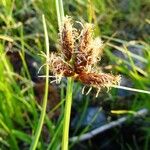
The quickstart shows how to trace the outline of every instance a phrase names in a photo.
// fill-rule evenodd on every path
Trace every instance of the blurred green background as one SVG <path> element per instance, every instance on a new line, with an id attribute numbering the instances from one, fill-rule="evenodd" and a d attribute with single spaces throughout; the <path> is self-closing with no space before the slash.
<path id="1" fill-rule="evenodd" d="M 44 90 L 44 78 L 39 78 L 37 73 L 40 66 L 45 63 L 44 58 L 39 55 L 41 51 L 45 52 L 44 33 L 42 22 L 42 14 L 45 14 L 50 42 L 50 50 L 55 52 L 59 48 L 58 33 L 58 25 L 56 11 L 55 0 L 0 0 L 0 149 L 7 150 L 29 149 L 32 139 L 36 129 L 39 118 Z M 63 0 L 64 9 L 65 15 L 72 16 L 73 20 L 77 21 L 94 23 L 95 29 L 95 37 L 100 36 L 104 44 L 104 53 L 99 65 L 104 72 L 112 72 L 115 74 L 121 74 L 122 78 L 122 85 L 125 86 L 149 91 L 150 87 L 150 0 Z M 94 121 L 90 118 L 85 124 L 86 117 L 91 113 L 91 108 L 94 109 L 94 116 L 103 115 L 95 110 L 102 109 L 107 122 L 115 120 L 122 115 L 110 114 L 111 109 L 120 110 L 131 110 L 136 111 L 143 108 L 150 109 L 150 95 L 142 93 L 129 92 L 117 89 L 113 89 L 109 92 L 102 91 L 97 99 L 94 95 L 95 93 L 94 89 L 88 96 L 81 94 L 82 85 L 76 82 L 74 86 L 73 103 L 71 119 L 70 136 L 80 135 L 86 132 L 90 132 L 94 128 L 102 124 L 95 124 L 96 120 L 101 123 L 101 117 L 98 121 L 96 116 Z M 140 150 L 148 150 L 150 147 L 150 117 L 149 114 L 147 116 L 131 120 L 121 127 L 117 127 L 84 142 L 70 143 L 70 149 L 114 149 L 129 150 L 133 149 Z M 60 85 L 49 84 L 49 96 L 46 116 L 45 121 L 38 145 L 38 149 L 42 150 L 49 149 L 55 150 L 60 148 L 62 133 L 62 122 L 64 106 L 63 104 L 64 100 L 66 80 L 64 79 Z M 44 68 L 40 73 L 44 75 Z"/>

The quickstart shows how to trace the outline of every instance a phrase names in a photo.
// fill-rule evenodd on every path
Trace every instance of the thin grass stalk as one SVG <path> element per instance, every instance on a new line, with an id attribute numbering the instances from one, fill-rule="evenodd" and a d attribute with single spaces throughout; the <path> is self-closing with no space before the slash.
<path id="1" fill-rule="evenodd" d="M 40 117 L 36 131 L 33 141 L 31 145 L 30 150 L 35 150 L 37 146 L 39 139 L 42 129 L 42 127 L 43 125 L 46 112 L 47 101 L 48 97 L 48 90 L 49 74 L 49 66 L 47 63 L 46 68 L 46 75 L 45 88 L 45 92 L 43 102 L 41 113 Z M 48 34 L 47 30 L 46 23 L 44 15 L 42 17 L 43 21 L 44 31 L 46 43 L 46 50 L 47 62 L 49 58 L 49 45 Z"/>
<path id="2" fill-rule="evenodd" d="M 56 130 L 55 129 L 55 133 L 52 139 L 51 140 L 50 144 L 48 146 L 47 150 L 55 149 L 53 148 L 54 146 L 54 144 L 58 137 L 59 137 L 59 133 L 61 132 L 63 123 L 63 119 L 59 124 Z M 60 144 L 58 144 L 58 147 L 60 147 Z"/>
<path id="3" fill-rule="evenodd" d="M 61 20 L 60 13 L 59 4 L 59 0 L 56 0 L 56 5 L 57 17 L 58 25 L 60 29 L 61 26 Z"/>
<path id="4" fill-rule="evenodd" d="M 64 17 L 64 13 L 63 2 L 64 1 L 60 0 L 59 5 L 60 9 L 61 21 L 62 22 Z"/>
<path id="5" fill-rule="evenodd" d="M 56 0 L 56 5 L 57 17 L 59 29 L 60 29 L 63 21 L 64 15 L 63 3 L 62 0 Z"/>
<path id="6" fill-rule="evenodd" d="M 71 112 L 72 98 L 73 84 L 74 82 L 72 78 L 70 76 L 67 81 L 67 92 L 65 106 L 64 118 L 63 131 L 62 146 L 62 150 L 68 150 L 68 146 L 69 132 L 70 118 Z"/>

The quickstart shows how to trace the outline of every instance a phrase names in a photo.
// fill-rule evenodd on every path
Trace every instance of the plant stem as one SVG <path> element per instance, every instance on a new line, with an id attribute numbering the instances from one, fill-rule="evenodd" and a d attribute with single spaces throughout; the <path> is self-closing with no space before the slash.
<path id="1" fill-rule="evenodd" d="M 69 132 L 69 128 L 70 120 L 71 110 L 72 100 L 73 84 L 74 83 L 73 78 L 69 77 L 68 80 L 67 85 L 67 89 L 65 107 L 64 117 L 63 132 L 62 146 L 62 150 L 68 150 L 68 146 Z"/>
<path id="2" fill-rule="evenodd" d="M 37 127 L 35 135 L 33 141 L 31 145 L 30 150 L 35 150 L 37 146 L 38 142 L 42 129 L 42 127 L 43 125 L 46 112 L 47 101 L 48 97 L 48 90 L 49 74 L 49 66 L 47 63 L 46 68 L 46 75 L 45 88 L 45 92 L 43 102 L 41 113 L 39 121 Z M 42 16 L 44 29 L 46 44 L 46 50 L 47 62 L 49 58 L 49 43 L 47 30 L 46 25 L 46 23 L 44 15 Z"/>
<path id="3" fill-rule="evenodd" d="M 60 29 L 63 21 L 64 15 L 63 3 L 62 0 L 56 0 L 56 5 L 57 17 L 59 29 Z"/>

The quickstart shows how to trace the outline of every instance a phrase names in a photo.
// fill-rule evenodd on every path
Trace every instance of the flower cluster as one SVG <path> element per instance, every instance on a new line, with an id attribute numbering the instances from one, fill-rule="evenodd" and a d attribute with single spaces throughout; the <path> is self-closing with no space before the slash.
<path id="1" fill-rule="evenodd" d="M 92 24 L 86 23 L 81 31 L 80 34 L 76 31 L 78 30 L 73 27 L 72 21 L 70 17 L 65 17 L 64 20 L 63 24 L 60 30 L 60 41 L 61 49 L 60 53 L 54 54 L 53 52 L 51 55 L 50 61 L 51 59 L 50 67 L 52 71 L 56 78 L 56 81 L 60 81 L 62 77 L 72 77 L 81 82 L 87 86 L 93 87 L 98 89 L 97 96 L 101 88 L 106 87 L 108 88 L 119 83 L 120 79 L 120 76 L 115 76 L 111 74 L 99 73 L 97 73 L 98 68 L 97 65 L 96 65 L 102 53 L 102 45 L 103 47 L 101 40 L 98 38 L 94 39 L 93 36 L 93 28 Z"/>

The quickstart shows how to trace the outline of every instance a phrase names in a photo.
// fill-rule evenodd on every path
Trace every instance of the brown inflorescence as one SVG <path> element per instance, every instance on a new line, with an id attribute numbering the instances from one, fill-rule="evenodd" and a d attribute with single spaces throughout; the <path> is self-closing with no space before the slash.
<path id="1" fill-rule="evenodd" d="M 87 52 L 89 47 L 91 44 L 93 40 L 93 25 L 88 23 L 86 23 L 82 31 L 80 40 L 78 50 L 80 52 Z"/>
<path id="2" fill-rule="evenodd" d="M 93 25 L 88 23 L 84 25 L 82 30 L 80 34 L 79 40 L 80 41 L 76 42 L 75 34 L 73 32 L 78 31 L 73 28 L 73 24 L 71 24 L 71 18 L 69 17 L 65 17 L 63 25 L 60 32 L 60 43 L 62 48 L 61 50 L 61 54 L 51 54 L 51 61 L 50 65 L 54 75 L 57 77 L 57 76 L 66 77 L 72 77 L 86 85 L 89 86 L 97 88 L 99 93 L 100 89 L 104 87 L 108 88 L 112 86 L 110 85 L 115 85 L 119 84 L 120 78 L 120 76 L 115 76 L 111 74 L 101 73 L 97 73 L 98 69 L 94 70 L 96 71 L 91 71 L 95 69 L 92 68 L 99 68 L 96 66 L 98 60 L 102 54 L 102 47 L 103 49 L 102 43 L 100 38 L 93 39 Z"/>
<path id="3" fill-rule="evenodd" d="M 78 80 L 85 84 L 85 85 L 89 85 L 96 88 L 109 87 L 109 85 L 114 84 L 116 85 L 120 79 L 120 76 L 115 76 L 110 74 L 100 73 L 102 74 L 90 73 L 80 73 L 78 77 Z"/>
<path id="4" fill-rule="evenodd" d="M 71 23 L 71 19 L 70 17 L 66 17 L 64 20 L 64 22 L 60 32 L 60 42 L 62 49 L 62 53 L 66 61 L 69 61 L 71 59 L 73 51 L 74 51 L 74 42 L 75 42 L 73 34 L 73 30 L 74 30 Z"/>
<path id="5" fill-rule="evenodd" d="M 93 40 L 93 28 L 92 24 L 86 24 L 83 29 L 82 34 L 81 32 L 81 37 L 80 42 L 75 55 L 75 62 L 74 64 L 76 73 L 85 72 L 83 71 L 88 71 L 92 66 L 92 65 L 97 63 L 98 57 L 102 50 L 102 43 L 100 39 L 98 38 Z"/>
<path id="6" fill-rule="evenodd" d="M 61 57 L 54 55 L 53 54 L 53 58 L 51 60 L 50 68 L 52 68 L 53 72 L 53 74 L 58 75 L 62 75 L 68 77 L 73 76 L 75 73 L 72 67 L 66 62 L 61 59 Z"/>

